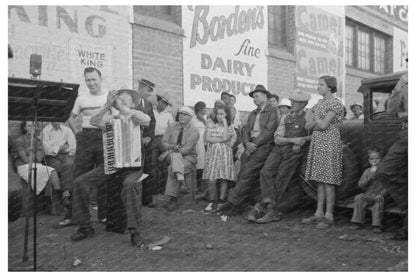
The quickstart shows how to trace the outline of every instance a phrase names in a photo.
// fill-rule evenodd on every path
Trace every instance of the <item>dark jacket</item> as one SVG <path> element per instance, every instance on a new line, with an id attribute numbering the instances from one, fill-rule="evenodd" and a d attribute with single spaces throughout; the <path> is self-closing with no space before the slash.
<path id="1" fill-rule="evenodd" d="M 254 126 L 255 120 L 259 109 L 254 110 L 249 114 L 246 127 L 243 132 L 242 136 L 242 140 L 243 144 L 250 141 L 256 144 L 258 147 L 266 144 L 270 144 L 274 142 L 274 133 L 278 125 L 278 120 L 276 110 L 271 104 L 267 103 L 260 115 L 260 134 L 255 138 L 251 139 L 251 132 Z"/>
<path id="2" fill-rule="evenodd" d="M 153 106 L 151 102 L 145 99 L 143 99 L 144 101 L 144 107 L 143 109 L 139 103 L 138 103 L 135 108 L 136 109 L 143 112 L 148 115 L 149 115 L 151 119 L 148 127 L 143 128 L 143 138 L 148 137 L 149 137 L 153 140 L 155 133 L 155 117 L 153 111 Z"/>

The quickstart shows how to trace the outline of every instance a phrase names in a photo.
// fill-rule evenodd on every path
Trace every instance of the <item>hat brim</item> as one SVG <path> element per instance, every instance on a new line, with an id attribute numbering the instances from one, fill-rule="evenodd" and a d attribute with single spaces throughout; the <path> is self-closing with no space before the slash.
<path id="1" fill-rule="evenodd" d="M 172 106 L 172 105 L 167 99 L 160 96 L 157 96 L 157 101 L 161 101 L 166 103 L 167 105 Z"/>
<path id="2" fill-rule="evenodd" d="M 263 93 L 267 96 L 269 96 L 271 93 L 269 91 L 265 90 L 255 90 L 251 92 L 250 91 L 249 96 L 253 98 L 254 93 L 258 92 L 262 92 Z"/>
<path id="3" fill-rule="evenodd" d="M 358 104 L 353 104 L 355 105 L 350 105 L 350 108 L 351 110 L 354 106 L 358 106 L 362 108 L 362 105 Z"/>
<path id="4" fill-rule="evenodd" d="M 117 96 L 118 96 L 123 93 L 128 93 L 130 94 L 132 98 L 134 103 L 137 104 L 139 99 L 138 95 L 137 94 L 134 90 L 126 89 L 122 89 L 117 91 Z"/>
<path id="5" fill-rule="evenodd" d="M 138 80 L 139 84 L 142 84 L 149 88 L 153 91 L 154 89 L 155 88 L 151 86 L 147 83 L 142 81 L 143 80 Z"/>

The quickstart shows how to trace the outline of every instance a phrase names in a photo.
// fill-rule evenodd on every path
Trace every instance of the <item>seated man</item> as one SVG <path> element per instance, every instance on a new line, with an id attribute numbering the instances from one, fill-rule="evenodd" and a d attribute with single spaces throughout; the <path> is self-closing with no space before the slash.
<path id="1" fill-rule="evenodd" d="M 143 241 L 138 230 L 141 218 L 141 206 L 142 182 L 137 182 L 143 173 L 142 167 L 131 167 L 119 169 L 119 171 L 109 175 L 104 173 L 104 163 L 94 169 L 76 178 L 74 183 L 73 192 L 73 203 L 72 218 L 79 226 L 78 231 L 70 237 L 72 240 L 77 241 L 93 236 L 95 232 L 91 226 L 89 208 L 89 191 L 90 185 L 101 186 L 106 186 L 107 182 L 113 178 L 115 174 L 119 174 L 123 187 L 121 194 L 122 200 L 127 212 L 127 224 L 130 234 L 130 240 L 133 246 L 141 246 Z M 90 123 L 94 126 L 105 129 L 105 123 L 111 123 L 116 116 L 126 122 L 132 120 L 136 129 L 140 126 L 147 126 L 150 121 L 150 117 L 142 112 L 137 110 L 132 109 L 134 106 L 135 92 L 127 89 L 109 92 L 106 103 L 102 109 L 95 115 L 91 119 Z M 111 109 L 113 106 L 116 110 Z M 117 116 L 117 109 L 119 113 Z"/>
<path id="2" fill-rule="evenodd" d="M 299 90 L 295 90 L 290 96 L 291 104 L 291 111 L 283 117 L 274 135 L 274 145 L 260 173 L 260 182 L 262 199 L 256 205 L 248 218 L 249 221 L 259 223 L 266 223 L 281 220 L 276 207 L 284 194 L 303 157 L 307 151 L 310 138 L 308 131 L 304 128 L 305 122 L 305 113 L 304 109 L 312 96 Z"/>
<path id="3" fill-rule="evenodd" d="M 402 121 L 402 131 L 398 134 L 397 139 L 391 147 L 377 168 L 376 175 L 376 179 L 380 181 L 393 199 L 395 203 L 401 210 L 406 212 L 404 222 L 402 228 L 393 235 L 392 239 L 397 240 L 404 240 L 408 238 L 408 161 L 408 74 L 404 74 L 400 79 L 393 90 L 387 105 L 387 112 L 393 116 L 399 117 Z"/>
<path id="4" fill-rule="evenodd" d="M 59 227 L 63 227 L 71 224 L 71 206 L 70 195 L 72 190 L 73 178 L 73 170 L 75 150 L 76 146 L 75 137 L 71 129 L 58 122 L 52 122 L 43 128 L 43 146 L 45 153 L 45 161 L 47 165 L 55 168 L 59 175 L 62 188 L 62 197 L 65 210 L 64 220 L 58 224 Z"/>
<path id="5" fill-rule="evenodd" d="M 254 103 L 258 108 L 249 114 L 246 127 L 244 129 L 242 136 L 242 142 L 245 148 L 245 151 L 241 158 L 241 165 L 240 172 L 238 176 L 235 188 L 230 193 L 227 202 L 218 206 L 218 211 L 225 211 L 230 210 L 229 215 L 234 214 L 241 211 L 241 206 L 248 197 L 253 189 L 259 188 L 254 186 L 259 179 L 260 171 L 264 164 L 273 144 L 273 135 L 278 125 L 277 113 L 275 109 L 268 101 L 269 92 L 261 85 L 257 85 L 254 90 L 248 94 L 253 98 Z"/>
<path id="6" fill-rule="evenodd" d="M 199 131 L 191 123 L 194 112 L 190 108 L 183 106 L 178 110 L 179 117 L 179 121 L 169 125 L 164 134 L 162 141 L 162 146 L 165 151 L 169 151 L 167 158 L 169 159 L 170 163 L 168 167 L 168 174 L 165 192 L 165 195 L 170 197 L 169 201 L 165 208 L 169 211 L 177 210 L 177 198 L 180 187 L 184 185 L 185 179 L 185 174 L 196 170 L 196 165 L 197 161 L 196 156 L 196 145 L 199 139 Z"/>

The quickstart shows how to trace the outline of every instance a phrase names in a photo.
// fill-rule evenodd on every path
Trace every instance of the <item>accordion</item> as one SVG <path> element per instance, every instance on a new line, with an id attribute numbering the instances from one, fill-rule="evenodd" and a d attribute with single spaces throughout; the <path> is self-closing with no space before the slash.
<path id="1" fill-rule="evenodd" d="M 135 125 L 131 119 L 127 121 L 120 119 L 113 119 L 111 123 L 107 123 L 103 132 L 103 142 L 104 168 L 105 174 L 109 175 L 117 172 L 120 168 L 141 167 L 142 160 L 141 153 L 141 132 L 140 125 Z"/>

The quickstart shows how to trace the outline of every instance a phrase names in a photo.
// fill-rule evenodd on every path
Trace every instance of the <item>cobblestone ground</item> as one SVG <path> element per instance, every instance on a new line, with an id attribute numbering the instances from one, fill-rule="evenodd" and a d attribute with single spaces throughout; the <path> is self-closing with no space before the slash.
<path id="1" fill-rule="evenodd" d="M 95 237 L 79 242 L 71 242 L 69 236 L 78 228 L 74 226 L 58 230 L 51 227 L 61 218 L 42 214 L 38 218 L 38 263 L 43 271 L 384 271 L 408 259 L 408 241 L 398 242 L 387 239 L 401 222 L 394 217 L 388 217 L 391 226 L 384 234 L 373 234 L 370 228 L 354 231 L 348 229 L 351 211 L 345 210 L 336 214 L 337 224 L 330 229 L 320 230 L 313 226 L 301 225 L 301 218 L 309 216 L 314 212 L 312 206 L 285 214 L 281 221 L 264 225 L 249 224 L 245 222 L 245 215 L 230 217 L 224 223 L 218 215 L 207 214 L 203 210 L 207 203 L 201 202 L 194 204 L 188 196 L 179 200 L 180 208 L 174 212 L 167 212 L 160 206 L 163 202 L 163 196 L 157 196 L 155 201 L 158 207 L 154 209 L 143 208 L 143 227 L 141 231 L 147 243 L 159 240 L 167 235 L 172 239 L 158 251 L 134 248 L 130 245 L 128 233 L 120 234 L 105 232 L 105 226 L 95 221 L 94 227 L 96 232 Z M 14 270 L 22 268 L 20 263 L 23 249 L 23 233 L 24 219 L 20 219 L 8 225 L 9 269 Z M 29 257 L 32 262 L 32 236 L 29 236 Z M 73 266 L 76 259 L 81 261 L 80 265 Z"/>

